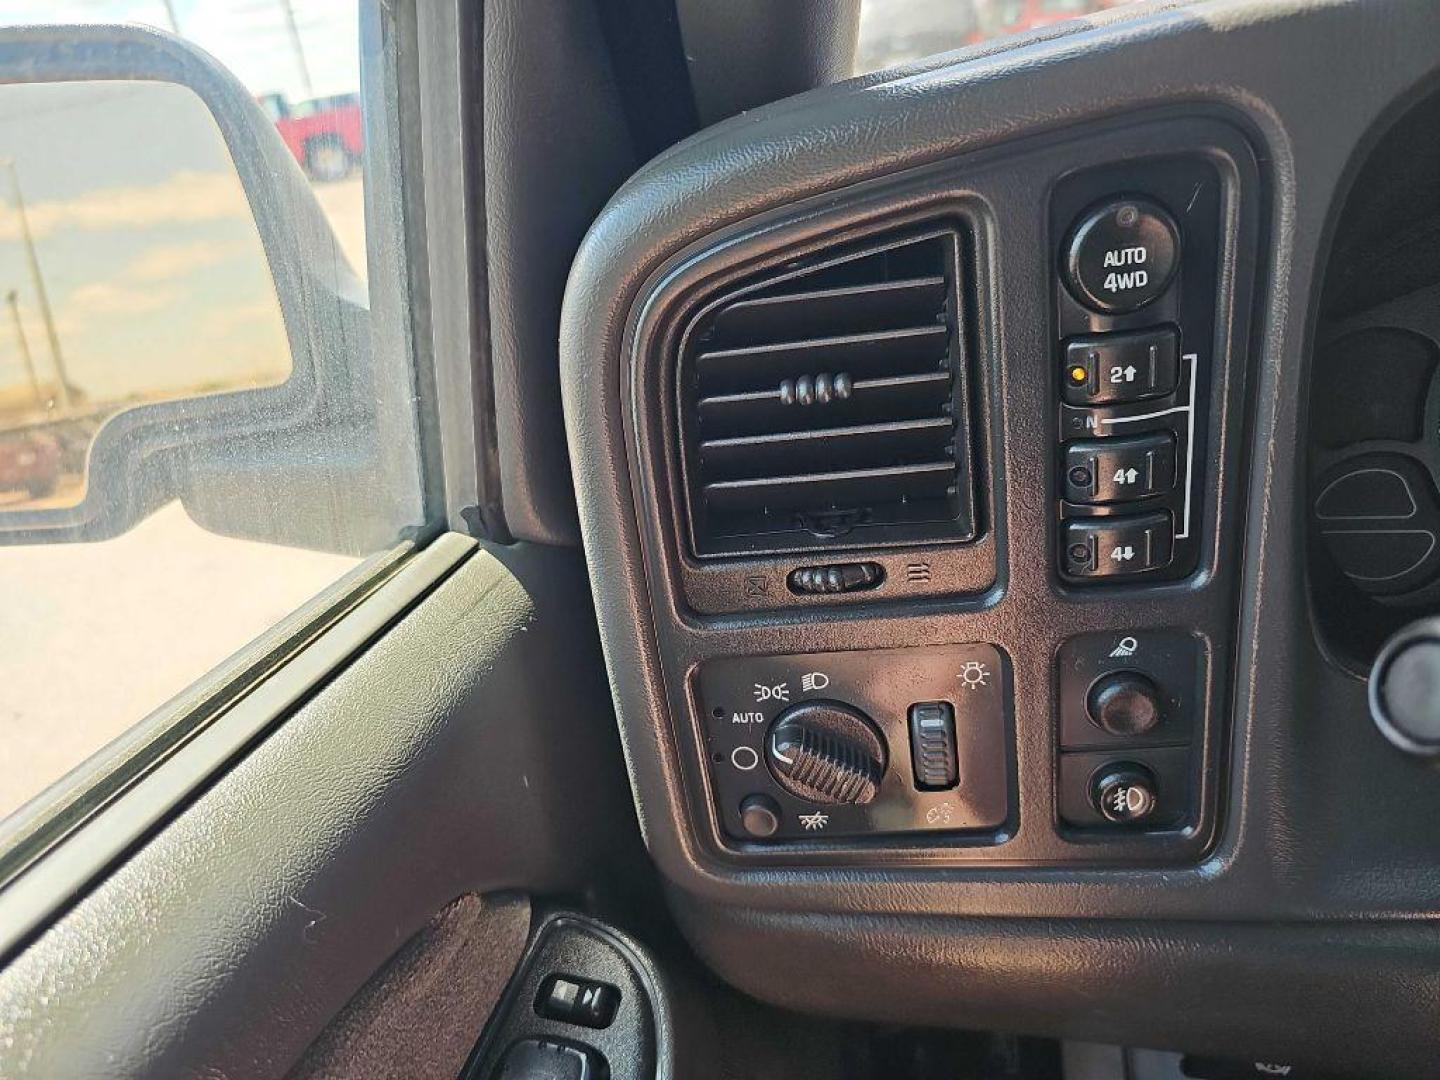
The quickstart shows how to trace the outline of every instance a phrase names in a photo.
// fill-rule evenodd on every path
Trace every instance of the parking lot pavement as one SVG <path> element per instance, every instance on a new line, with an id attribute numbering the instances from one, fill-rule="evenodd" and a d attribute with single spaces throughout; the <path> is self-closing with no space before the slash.
<path id="1" fill-rule="evenodd" d="M 222 537 L 194 525 L 179 503 L 171 503 L 126 535 L 102 543 L 0 548 L 0 817 L 10 812 L 352 568 L 357 559 Z"/>

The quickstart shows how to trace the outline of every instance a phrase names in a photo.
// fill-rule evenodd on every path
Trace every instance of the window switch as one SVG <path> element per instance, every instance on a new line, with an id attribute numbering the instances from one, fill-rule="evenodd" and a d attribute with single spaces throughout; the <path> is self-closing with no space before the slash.
<path id="1" fill-rule="evenodd" d="M 914 778 L 917 789 L 931 791 L 952 789 L 958 784 L 958 760 L 954 710 L 949 702 L 929 702 L 912 705 L 909 710 L 909 725 Z"/>
<path id="2" fill-rule="evenodd" d="M 507 1052 L 495 1080 L 606 1080 L 610 1074 L 605 1061 L 595 1050 L 581 1045 L 543 1039 L 524 1039 L 513 1044 Z"/>
<path id="3" fill-rule="evenodd" d="M 550 1019 L 597 1029 L 606 1028 L 612 1023 L 620 1000 L 620 992 L 616 987 L 600 982 L 556 974 L 545 979 L 535 1003 L 535 1010 L 538 1015 Z"/>

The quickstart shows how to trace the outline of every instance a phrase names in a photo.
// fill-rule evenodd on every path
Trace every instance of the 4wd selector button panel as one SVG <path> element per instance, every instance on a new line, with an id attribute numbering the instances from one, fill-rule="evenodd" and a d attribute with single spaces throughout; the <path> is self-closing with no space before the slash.
<path id="1" fill-rule="evenodd" d="M 1088 212 L 1076 227 L 1067 246 L 1065 269 L 1067 285 L 1076 298 L 1089 309 L 1106 314 L 1122 314 L 1134 311 L 1163 295 L 1178 265 L 1180 242 L 1178 230 L 1168 213 L 1152 202 L 1139 199 L 1120 199 Z"/>
<path id="2" fill-rule="evenodd" d="M 1190 576 L 1200 567 L 1206 533 L 1201 522 L 1207 490 L 1215 485 L 1207 443 L 1217 357 L 1213 348 L 1223 209 L 1215 166 L 1198 156 L 1127 162 L 1066 177 L 1051 193 L 1050 235 L 1056 238 L 1053 329 L 1057 451 L 1053 485 L 1059 577 L 1067 585 L 1100 586 L 1144 577 L 1167 582 Z M 1164 517 L 1115 517 L 1133 507 Z"/>

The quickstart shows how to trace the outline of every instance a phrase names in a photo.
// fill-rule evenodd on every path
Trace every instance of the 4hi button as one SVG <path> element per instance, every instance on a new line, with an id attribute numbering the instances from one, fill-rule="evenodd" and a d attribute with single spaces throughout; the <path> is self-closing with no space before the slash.
<path id="1" fill-rule="evenodd" d="M 1065 255 L 1065 276 L 1071 293 L 1084 305 L 1103 314 L 1127 314 L 1153 301 L 1165 291 L 1179 262 L 1179 235 L 1173 220 L 1160 206 L 1142 200 L 1122 199 L 1105 205 L 1088 213 L 1072 232 Z"/>

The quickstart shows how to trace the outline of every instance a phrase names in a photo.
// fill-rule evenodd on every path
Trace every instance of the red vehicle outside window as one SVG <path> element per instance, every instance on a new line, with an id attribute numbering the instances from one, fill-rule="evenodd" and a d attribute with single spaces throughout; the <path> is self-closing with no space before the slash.
<path id="1" fill-rule="evenodd" d="M 987 2 L 980 0 L 976 4 L 976 26 L 967 39 L 971 44 L 1008 34 L 1016 33 L 1117 6 L 1125 0 L 991 0 Z"/>
<path id="2" fill-rule="evenodd" d="M 278 133 L 311 179 L 324 182 L 343 180 L 363 158 L 363 128 L 358 94 L 349 93 L 292 104 L 282 94 L 266 94 L 257 99 L 275 124 Z"/>

